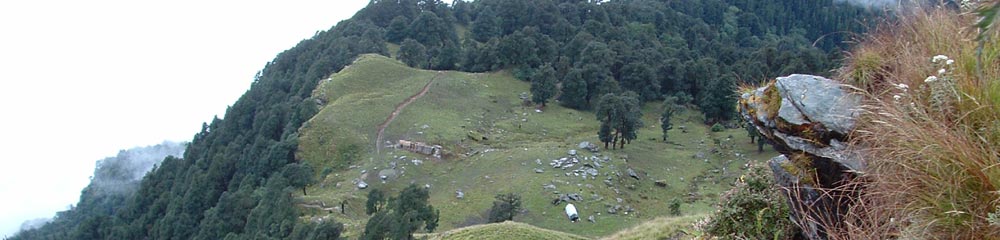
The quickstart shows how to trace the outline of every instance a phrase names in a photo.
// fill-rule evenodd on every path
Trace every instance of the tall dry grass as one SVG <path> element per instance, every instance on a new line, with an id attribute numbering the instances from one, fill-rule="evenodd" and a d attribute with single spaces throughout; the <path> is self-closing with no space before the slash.
<path id="1" fill-rule="evenodd" d="M 854 187 L 863 187 L 865 191 L 848 212 L 845 222 L 832 227 L 830 235 L 833 239 L 930 238 L 935 239 L 1000 239 L 1000 223 L 990 218 L 990 213 L 997 214 L 1000 201 L 1000 110 L 1000 53 L 995 32 L 985 32 L 992 37 L 983 44 L 981 68 L 977 68 L 977 38 L 980 29 L 974 28 L 978 16 L 945 9 L 914 10 L 880 26 L 865 38 L 849 55 L 844 68 L 840 69 L 838 78 L 856 87 L 867 96 L 866 113 L 853 137 L 856 146 L 865 146 L 869 169 Z"/>

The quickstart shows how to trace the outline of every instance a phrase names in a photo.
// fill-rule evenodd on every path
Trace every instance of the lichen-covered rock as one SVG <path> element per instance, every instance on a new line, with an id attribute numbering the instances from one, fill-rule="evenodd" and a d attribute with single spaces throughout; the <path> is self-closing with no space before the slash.
<path id="1" fill-rule="evenodd" d="M 819 226 L 813 221 L 803 220 L 808 218 L 802 214 L 812 212 L 810 211 L 801 211 L 804 208 L 814 207 L 810 204 L 821 201 L 819 192 L 812 186 L 808 184 L 801 183 L 798 174 L 787 171 L 787 166 L 792 164 L 785 155 L 780 155 L 771 159 L 768 163 L 772 171 L 777 184 L 781 186 L 789 197 L 789 204 L 792 209 L 796 209 L 800 211 L 791 211 L 792 215 L 792 221 L 801 227 L 802 234 L 810 239 L 824 239 L 820 234 Z"/>
<path id="2" fill-rule="evenodd" d="M 848 202 L 837 196 L 849 196 L 855 193 L 842 185 L 865 172 L 865 162 L 856 151 L 846 144 L 860 112 L 861 99 L 836 81 L 816 76 L 795 74 L 785 77 L 780 77 L 762 87 L 744 90 L 739 101 L 739 110 L 742 117 L 756 128 L 782 155 L 771 159 L 769 163 L 777 183 L 783 187 L 793 213 L 791 217 L 802 228 L 804 236 L 810 239 L 825 239 L 824 231 L 817 221 L 839 222 L 844 210 L 849 208 Z"/>

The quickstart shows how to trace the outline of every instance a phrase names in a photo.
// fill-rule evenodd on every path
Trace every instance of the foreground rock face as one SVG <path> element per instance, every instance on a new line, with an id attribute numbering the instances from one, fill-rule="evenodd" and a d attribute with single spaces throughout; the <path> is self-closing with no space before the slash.
<path id="1" fill-rule="evenodd" d="M 769 140 L 782 155 L 772 158 L 769 162 L 777 183 L 783 187 L 793 212 L 792 219 L 801 227 L 805 236 L 811 239 L 825 239 L 825 231 L 817 222 L 839 223 L 849 206 L 849 198 L 858 193 L 844 186 L 846 182 L 864 173 L 865 163 L 856 150 L 845 144 L 860 113 L 861 99 L 839 83 L 819 76 L 795 74 L 777 79 L 760 88 L 744 90 L 739 101 L 739 109 L 741 116 Z"/>

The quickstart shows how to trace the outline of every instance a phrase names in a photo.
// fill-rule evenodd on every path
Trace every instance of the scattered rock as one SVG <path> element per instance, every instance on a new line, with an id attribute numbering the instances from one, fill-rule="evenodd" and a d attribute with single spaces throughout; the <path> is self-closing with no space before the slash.
<path id="1" fill-rule="evenodd" d="M 667 187 L 667 183 L 666 180 L 657 180 L 656 182 L 655 180 L 655 185 L 659 187 L 665 188 Z"/>
<path id="2" fill-rule="evenodd" d="M 575 149 L 571 149 L 569 150 L 568 151 L 568 155 L 572 156 L 576 156 L 577 152 Z"/>
<path id="3" fill-rule="evenodd" d="M 567 195 L 570 200 L 578 201 L 582 201 L 584 198 L 578 194 L 576 193 L 572 193 Z"/>
<path id="4" fill-rule="evenodd" d="M 456 190 L 456 198 L 459 199 L 464 199 L 464 193 L 461 189 L 457 189 L 459 190 Z"/>
<path id="5" fill-rule="evenodd" d="M 590 175 L 595 177 L 599 175 L 599 171 L 593 168 L 587 168 L 589 169 L 585 170 L 587 174 L 591 174 Z"/>
<path id="6" fill-rule="evenodd" d="M 615 205 L 609 208 L 608 208 L 607 212 L 610 214 L 617 214 L 622 208 L 622 206 L 620 205 Z"/>
<path id="7" fill-rule="evenodd" d="M 543 186 L 543 190 L 555 190 L 557 189 L 555 185 L 553 184 L 546 184 L 544 185 Z"/>
<path id="8" fill-rule="evenodd" d="M 585 141 L 578 144 L 578 148 L 581 149 L 587 150 L 593 152 L 599 152 L 599 147 L 596 145 L 588 141 Z"/>
<path id="9" fill-rule="evenodd" d="M 613 184 L 611 180 L 603 180 L 603 181 L 606 185 L 610 187 L 611 186 L 613 186 Z"/>
<path id="10" fill-rule="evenodd" d="M 360 189 L 366 189 L 368 186 L 368 184 L 363 181 L 359 181 L 357 184 L 357 188 Z"/>
<path id="11" fill-rule="evenodd" d="M 539 168 L 535 168 L 534 171 L 536 173 L 544 173 L 544 170 Z"/>
<path id="12" fill-rule="evenodd" d="M 379 178 L 383 180 L 388 180 L 395 179 L 398 175 L 397 171 L 392 169 L 385 169 L 378 172 L 378 174 Z"/>
<path id="13" fill-rule="evenodd" d="M 591 214 L 588 218 L 588 221 L 594 223 L 596 223 L 596 220 L 594 216 L 592 215 Z"/>
<path id="14" fill-rule="evenodd" d="M 641 180 L 641 179 L 638 175 L 632 168 L 628 168 L 627 171 L 628 176 L 633 178 L 637 180 Z"/>

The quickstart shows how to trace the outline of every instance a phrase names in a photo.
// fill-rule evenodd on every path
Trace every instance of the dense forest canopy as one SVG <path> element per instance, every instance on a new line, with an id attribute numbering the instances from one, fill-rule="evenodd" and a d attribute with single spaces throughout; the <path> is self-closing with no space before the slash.
<path id="1" fill-rule="evenodd" d="M 577 0 L 484 0 L 447 4 L 439 0 L 374 0 L 353 17 L 281 53 L 260 71 L 250 89 L 228 109 L 224 117 L 207 122 L 190 142 L 182 158 L 169 157 L 142 180 L 135 194 L 106 210 L 72 209 L 80 220 L 20 233 L 12 239 L 301 239 L 339 236 L 340 225 L 332 221 L 307 221 L 299 219 L 299 211 L 293 204 L 293 193 L 310 179 L 295 155 L 300 126 L 317 112 L 316 102 L 309 96 L 319 81 L 347 66 L 360 53 L 390 54 L 387 46 L 400 45 L 395 56 L 411 66 L 430 69 L 478 72 L 509 70 L 523 80 L 555 81 L 559 87 L 558 104 L 580 109 L 594 109 L 602 96 L 628 95 L 646 101 L 659 101 L 671 95 L 680 104 L 696 104 L 705 114 L 708 122 L 726 121 L 732 118 L 735 85 L 792 73 L 825 74 L 837 64 L 846 39 L 864 30 L 864 22 L 877 15 L 871 11 L 831 0 L 800 1 L 746 0 L 651 1 L 647 0 L 595 1 Z M 549 81 L 538 86 L 552 86 Z"/>
<path id="2" fill-rule="evenodd" d="M 519 78 L 527 79 L 544 65 L 554 66 L 562 87 L 559 99 L 563 105 L 579 109 L 593 109 L 599 97 L 607 93 L 637 92 L 644 101 L 660 100 L 667 96 L 678 95 L 681 104 L 695 104 L 701 108 L 710 122 L 730 120 L 734 84 L 751 83 L 777 76 L 795 73 L 826 75 L 836 64 L 846 46 L 844 42 L 864 30 L 865 23 L 875 12 L 836 1 L 725 1 L 721 0 L 681 1 L 626 0 L 622 1 L 578 1 L 484 0 L 471 2 L 457 1 L 452 6 L 439 1 L 373 1 L 355 17 L 355 21 L 365 21 L 384 29 L 387 42 L 401 45 L 398 57 L 411 66 L 433 69 L 478 72 L 512 69 Z M 458 30 L 469 32 L 459 38 Z"/>

